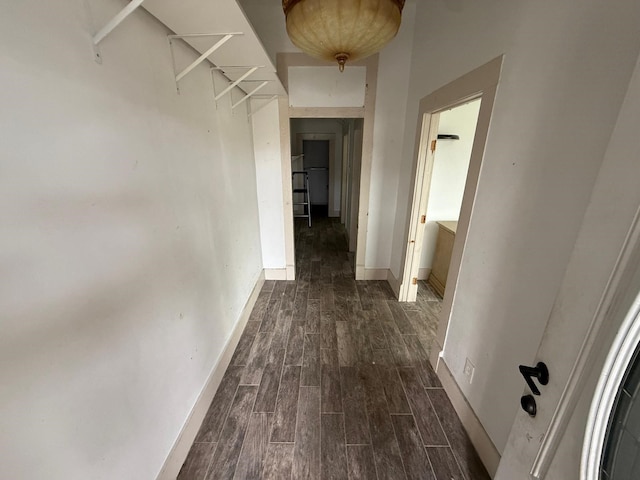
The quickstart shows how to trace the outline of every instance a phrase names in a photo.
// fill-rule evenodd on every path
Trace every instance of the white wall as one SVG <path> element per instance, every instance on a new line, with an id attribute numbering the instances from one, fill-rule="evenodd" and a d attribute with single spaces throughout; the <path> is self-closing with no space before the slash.
<path id="1" fill-rule="evenodd" d="M 365 269 L 388 269 L 390 265 L 390 258 L 393 239 L 393 227 L 396 214 L 396 200 L 402 153 L 410 70 L 412 55 L 416 8 L 415 3 L 407 2 L 403 11 L 402 23 L 398 34 L 379 54 L 379 63 L 376 98 L 369 206 L 367 233 Z"/>
<path id="2" fill-rule="evenodd" d="M 251 117 L 253 133 L 253 143 L 255 155 L 257 186 L 257 192 L 263 265 L 265 269 L 285 269 L 286 263 L 284 240 L 284 219 L 282 205 L 282 183 L 280 137 L 278 102 L 272 101 Z M 256 100 L 254 109 L 260 108 L 263 101 Z"/>
<path id="3" fill-rule="evenodd" d="M 459 134 L 460 140 L 438 140 L 431 179 L 426 217 L 427 218 L 420 265 L 420 269 L 431 269 L 435 250 L 438 231 L 437 221 L 458 220 L 460 212 L 480 105 L 481 99 L 469 103 L 441 113 L 439 121 L 439 134 Z"/>
<path id="4" fill-rule="evenodd" d="M 391 268 L 397 277 L 400 271 L 407 224 L 408 199 L 419 99 L 501 54 L 505 56 L 453 307 L 443 358 L 499 452 L 503 452 L 524 384 L 516 366 L 532 362 L 559 288 L 640 46 L 637 28 L 640 17 L 640 5 L 633 0 L 618 0 L 612 8 L 602 9 L 599 1 L 570 0 L 561 4 L 503 0 L 487 3 L 463 0 L 453 3 L 438 2 L 418 5 L 409 96 L 394 235 Z M 467 356 L 476 366 L 473 384 L 468 384 L 462 372 Z"/>
<path id="5" fill-rule="evenodd" d="M 0 3 L 0 86 L 0 131 L 2 147 L 0 151 L 0 262 L 2 275 L 0 337 L 0 460 L 3 479 L 155 479 L 221 352 L 262 269 L 251 132 L 245 111 L 214 107 L 209 70 L 205 64 L 186 77 L 177 96 L 165 30 L 143 10 L 138 10 L 101 44 L 103 65 L 95 64 L 83 1 L 25 1 Z M 91 0 L 94 19 L 101 25 L 122 7 L 122 1 Z M 181 49 L 177 59 L 185 63 L 197 57 L 193 52 Z"/>
<path id="6" fill-rule="evenodd" d="M 289 67 L 288 75 L 289 81 L 289 104 L 294 107 L 364 107 L 366 78 L 366 67 L 356 66 L 350 66 L 342 72 L 337 68 L 302 66 L 300 67 Z"/>
<path id="7" fill-rule="evenodd" d="M 640 122 L 640 58 L 605 154 L 573 252 L 548 324 L 544 339 L 537 356 L 548 361 L 552 370 L 552 380 L 538 400 L 540 412 L 534 421 L 520 412 L 510 435 L 499 473 L 501 479 L 510 479 L 531 465 L 522 465 L 523 457 L 533 458 L 539 446 L 539 441 L 527 442 L 526 438 L 538 439 L 544 433 L 561 395 L 606 285 L 635 214 L 640 207 L 640 191 L 637 187 L 637 180 L 640 176 L 640 138 L 637 133 Z M 548 478 L 568 479 L 577 478 L 585 426 L 595 386 L 607 352 L 622 318 L 618 315 L 616 321 L 605 329 L 610 337 L 603 344 L 601 355 L 589 378 L 583 382 L 584 391 L 553 460 Z M 616 306 L 623 317 L 629 307 L 618 299 Z M 635 283 L 629 293 L 635 298 L 639 288 Z"/>

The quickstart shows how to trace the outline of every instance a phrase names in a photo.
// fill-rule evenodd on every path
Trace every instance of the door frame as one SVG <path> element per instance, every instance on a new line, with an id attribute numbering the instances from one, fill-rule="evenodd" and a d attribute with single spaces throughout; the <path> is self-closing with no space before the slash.
<path id="1" fill-rule="evenodd" d="M 490 122 L 503 60 L 502 55 L 444 86 L 421 99 L 419 109 L 420 122 L 416 132 L 415 149 L 415 159 L 412 175 L 413 194 L 410 199 L 403 256 L 404 260 L 403 268 L 400 273 L 399 302 L 415 301 L 417 293 L 417 284 L 413 284 L 412 279 L 417 278 L 424 235 L 425 224 L 420 223 L 421 216 L 426 214 L 430 180 L 433 166 L 434 152 L 430 147 L 431 143 L 437 136 L 439 113 L 482 97 L 463 198 L 439 322 L 437 341 L 440 345 L 433 351 L 441 351 L 444 344 L 460 268 L 473 208 Z"/>

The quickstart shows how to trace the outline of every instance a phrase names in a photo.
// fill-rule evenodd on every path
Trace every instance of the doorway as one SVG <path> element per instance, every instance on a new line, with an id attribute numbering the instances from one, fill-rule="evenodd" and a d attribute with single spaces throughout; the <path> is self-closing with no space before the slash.
<path id="1" fill-rule="evenodd" d="M 477 98 L 431 115 L 431 134 L 434 130 L 438 133 L 435 139 L 429 139 L 430 131 L 423 132 L 420 141 L 423 151 L 428 153 L 423 159 L 425 166 L 419 165 L 414 192 L 420 192 L 420 202 L 424 204 L 423 213 L 414 227 L 415 239 L 410 268 L 411 285 L 420 285 L 420 281 L 426 280 L 429 288 L 442 298 L 445 291 L 458 222 L 463 199 L 480 106 L 482 98 Z M 407 290 L 408 295 L 406 301 L 414 301 L 419 286 Z M 424 232 L 417 232 L 421 226 Z"/>
<path id="2" fill-rule="evenodd" d="M 297 191 L 304 190 L 303 179 L 309 178 L 308 195 L 311 218 L 310 224 L 312 229 L 314 220 L 326 218 L 344 225 L 350 252 L 355 253 L 358 235 L 358 220 L 364 120 L 361 118 L 290 118 L 292 164 L 291 168 L 292 172 L 302 172 L 292 176 L 294 217 L 306 217 L 296 219 L 297 223 L 307 221 L 306 210 L 304 199 Z"/>

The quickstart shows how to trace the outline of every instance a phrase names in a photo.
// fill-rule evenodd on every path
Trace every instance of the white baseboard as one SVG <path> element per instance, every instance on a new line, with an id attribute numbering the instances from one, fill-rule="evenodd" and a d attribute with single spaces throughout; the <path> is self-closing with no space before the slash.
<path id="1" fill-rule="evenodd" d="M 387 280 L 387 275 L 388 269 L 384 269 L 383 268 L 379 269 L 365 269 L 364 272 L 365 280 Z"/>
<path id="2" fill-rule="evenodd" d="M 288 265 L 286 268 L 286 280 L 291 281 L 295 280 L 295 266 L 293 265 Z"/>
<path id="3" fill-rule="evenodd" d="M 418 275 L 418 280 L 427 280 L 431 272 L 431 268 L 429 267 L 427 268 L 419 268 Z"/>
<path id="4" fill-rule="evenodd" d="M 481 423 L 470 406 L 442 357 L 436 353 L 434 356 L 432 353 L 431 359 L 432 365 L 437 358 L 437 363 L 434 368 L 464 427 L 481 460 L 486 468 L 491 478 L 494 478 L 501 458 L 500 454 L 494 445 Z M 438 346 L 434 343 L 433 347 Z"/>
<path id="5" fill-rule="evenodd" d="M 265 280 L 287 280 L 287 271 L 286 267 L 281 269 L 264 269 L 264 272 Z"/>
<path id="6" fill-rule="evenodd" d="M 401 284 L 400 280 L 396 278 L 391 269 L 387 269 L 387 281 L 391 287 L 397 299 L 399 297 L 400 285 Z"/>
<path id="7" fill-rule="evenodd" d="M 185 460 L 223 377 L 251 313 L 265 280 L 265 272 L 262 271 L 257 281 L 216 364 L 213 368 L 204 387 L 195 403 L 158 476 L 156 480 L 175 480 Z"/>

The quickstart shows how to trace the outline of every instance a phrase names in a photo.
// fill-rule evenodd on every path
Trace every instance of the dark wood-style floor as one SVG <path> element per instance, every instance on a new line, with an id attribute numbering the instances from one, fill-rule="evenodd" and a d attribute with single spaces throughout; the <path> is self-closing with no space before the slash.
<path id="1" fill-rule="evenodd" d="M 302 221 L 296 224 L 297 282 L 266 281 L 241 339 L 178 479 L 182 480 L 245 479 L 397 479 L 482 480 L 489 478 L 427 358 L 435 330 L 441 300 L 422 282 L 416 304 L 398 304 L 386 282 L 354 280 L 352 255 L 348 254 L 345 230 L 337 220 L 315 219 L 311 230 Z"/>

